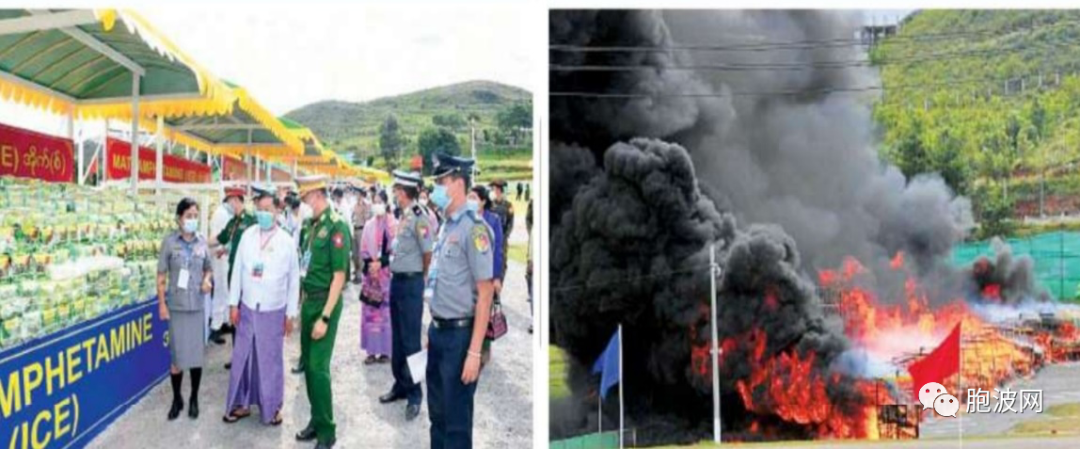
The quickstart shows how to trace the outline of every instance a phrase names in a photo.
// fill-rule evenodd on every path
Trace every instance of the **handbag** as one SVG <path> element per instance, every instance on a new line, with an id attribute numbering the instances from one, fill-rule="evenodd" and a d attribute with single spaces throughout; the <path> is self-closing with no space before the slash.
<path id="1" fill-rule="evenodd" d="M 362 303 L 372 307 L 381 307 L 384 302 L 383 294 L 380 282 L 372 276 L 366 276 L 364 280 L 359 299 Z"/>
<path id="2" fill-rule="evenodd" d="M 494 341 L 505 335 L 508 331 L 508 325 L 506 318 L 501 309 L 501 303 L 496 299 L 493 305 L 486 334 L 486 339 Z"/>
<path id="3" fill-rule="evenodd" d="M 367 275 L 363 279 L 363 283 L 360 294 L 359 299 L 362 303 L 372 307 L 382 307 L 385 303 L 383 292 L 383 284 L 377 276 Z M 384 259 L 387 254 L 387 247 L 388 233 L 384 228 L 384 232 L 380 252 Z"/>

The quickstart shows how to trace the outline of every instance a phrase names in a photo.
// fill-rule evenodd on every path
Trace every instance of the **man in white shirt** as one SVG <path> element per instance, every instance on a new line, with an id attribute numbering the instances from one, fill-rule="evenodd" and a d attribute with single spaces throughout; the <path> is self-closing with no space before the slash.
<path id="1" fill-rule="evenodd" d="M 250 405 L 258 405 L 263 424 L 280 425 L 284 393 L 284 362 L 283 355 L 284 339 L 291 332 L 298 313 L 300 278 L 298 250 L 292 237 L 277 225 L 277 213 L 281 203 L 273 197 L 273 189 L 256 188 L 256 225 L 246 230 L 241 238 L 234 265 L 229 299 L 231 319 L 237 329 L 232 358 L 225 422 L 232 423 L 251 415 Z"/>
<path id="2" fill-rule="evenodd" d="M 214 287 L 210 311 L 210 327 L 211 331 L 210 340 L 218 344 L 224 344 L 225 340 L 222 336 L 230 331 L 228 325 L 228 257 L 214 257 L 211 262 Z M 223 201 L 211 215 L 209 236 L 217 236 L 228 224 L 232 217 L 232 213 L 230 205 Z M 213 238 L 209 238 L 211 254 L 216 254 L 222 246 Z"/>

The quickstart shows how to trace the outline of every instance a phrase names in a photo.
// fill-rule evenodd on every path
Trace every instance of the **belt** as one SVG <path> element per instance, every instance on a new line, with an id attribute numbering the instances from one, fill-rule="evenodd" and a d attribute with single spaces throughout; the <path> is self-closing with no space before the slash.
<path id="1" fill-rule="evenodd" d="M 392 275 L 394 277 L 399 277 L 405 279 L 409 279 L 423 276 L 423 272 L 393 272 Z"/>
<path id="2" fill-rule="evenodd" d="M 474 317 L 466 317 L 468 318 L 449 319 L 433 318 L 432 325 L 437 329 L 446 329 L 469 328 L 473 327 Z"/>
<path id="3" fill-rule="evenodd" d="M 328 299 L 329 290 L 319 291 L 312 293 L 304 293 L 303 296 L 305 301 L 324 301 Z"/>

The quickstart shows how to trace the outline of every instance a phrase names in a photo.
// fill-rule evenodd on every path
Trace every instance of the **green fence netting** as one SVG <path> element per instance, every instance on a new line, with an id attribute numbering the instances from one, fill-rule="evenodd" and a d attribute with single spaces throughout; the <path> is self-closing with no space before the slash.
<path id="1" fill-rule="evenodd" d="M 549 449 L 610 449 L 619 447 L 619 435 L 618 431 L 601 433 L 590 434 L 563 440 L 559 440 L 550 442 Z"/>
<path id="2" fill-rule="evenodd" d="M 1029 255 L 1034 263 L 1034 269 L 1038 284 L 1056 298 L 1067 301 L 1076 301 L 1080 284 L 1080 232 L 1067 232 L 1061 231 L 1041 234 L 1025 237 L 1004 239 L 1011 249 L 1014 256 Z M 958 245 L 953 248 L 953 263 L 958 266 L 967 266 L 981 256 L 993 257 L 994 251 L 991 241 L 981 241 Z"/>

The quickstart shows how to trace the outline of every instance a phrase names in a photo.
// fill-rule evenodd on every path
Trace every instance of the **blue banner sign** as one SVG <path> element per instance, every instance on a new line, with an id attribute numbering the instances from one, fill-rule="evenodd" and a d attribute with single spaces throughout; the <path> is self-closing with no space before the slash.
<path id="1" fill-rule="evenodd" d="M 158 316 L 156 299 L 122 308 L 80 324 L 0 352 L 0 449 L 82 448 L 125 410 L 166 377 L 170 362 L 167 346 L 167 325 Z"/>

